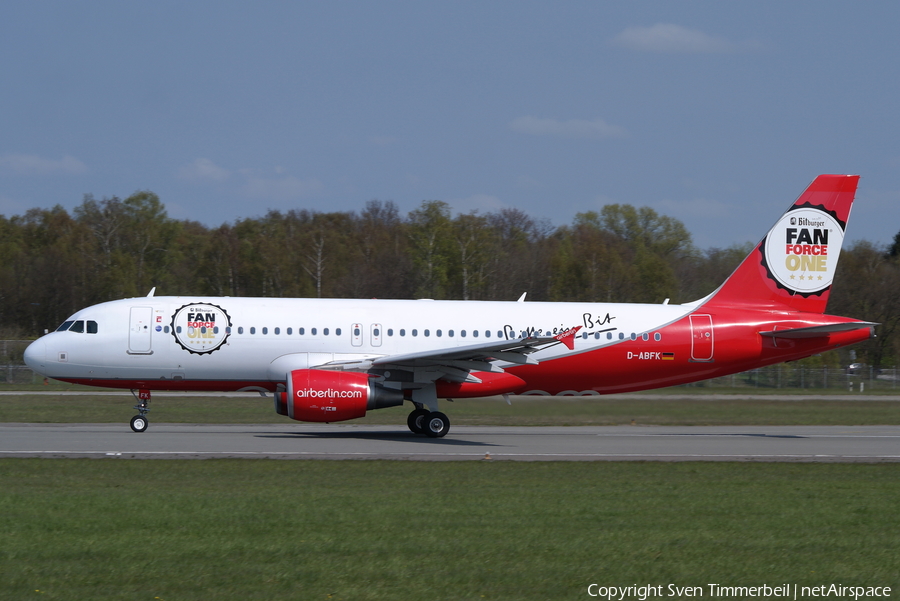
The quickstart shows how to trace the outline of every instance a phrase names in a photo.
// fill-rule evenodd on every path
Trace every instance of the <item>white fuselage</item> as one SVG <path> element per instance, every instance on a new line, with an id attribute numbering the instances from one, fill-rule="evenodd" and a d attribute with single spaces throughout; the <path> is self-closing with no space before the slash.
<path id="1" fill-rule="evenodd" d="M 57 331 L 43 337 L 29 349 L 29 364 L 39 365 L 40 372 L 58 379 L 139 380 L 170 381 L 175 389 L 178 382 L 258 383 L 283 381 L 288 370 L 316 367 L 333 361 L 363 359 L 464 346 L 532 335 L 552 335 L 575 326 L 581 326 L 572 352 L 561 344 L 537 351 L 535 358 L 540 361 L 617 344 L 659 329 L 688 315 L 694 305 L 663 305 L 578 303 L 240 298 L 141 297 L 98 304 L 76 313 L 66 321 L 96 321 L 96 333 Z M 218 322 L 203 321 L 204 306 L 217 313 Z M 190 332 L 188 323 L 209 328 L 195 327 Z M 202 318 L 187 321 L 188 315 Z"/>

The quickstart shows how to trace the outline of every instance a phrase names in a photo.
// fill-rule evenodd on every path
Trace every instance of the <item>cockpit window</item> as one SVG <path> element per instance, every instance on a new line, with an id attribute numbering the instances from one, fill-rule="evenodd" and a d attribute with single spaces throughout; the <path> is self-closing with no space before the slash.
<path id="1" fill-rule="evenodd" d="M 57 332 L 69 331 L 77 333 L 83 333 L 94 334 L 98 333 L 98 322 L 90 320 L 88 321 L 80 320 L 67 320 L 56 329 Z"/>

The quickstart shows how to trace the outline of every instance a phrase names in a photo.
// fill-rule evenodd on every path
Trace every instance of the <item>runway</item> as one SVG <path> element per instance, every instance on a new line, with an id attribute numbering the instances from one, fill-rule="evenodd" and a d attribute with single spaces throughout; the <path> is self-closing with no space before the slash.
<path id="1" fill-rule="evenodd" d="M 454 426 L 447 438 L 434 439 L 412 434 L 403 426 L 297 424 L 275 425 L 212 425 L 152 424 L 146 433 L 133 433 L 126 424 L 0 424 L 0 458 L 25 457 L 152 459 L 260 458 L 279 459 L 371 459 L 442 461 L 500 460 L 531 461 L 733 461 L 796 462 L 900 462 L 900 426 L 748 426 L 682 427 L 659 426 L 539 427 Z"/>

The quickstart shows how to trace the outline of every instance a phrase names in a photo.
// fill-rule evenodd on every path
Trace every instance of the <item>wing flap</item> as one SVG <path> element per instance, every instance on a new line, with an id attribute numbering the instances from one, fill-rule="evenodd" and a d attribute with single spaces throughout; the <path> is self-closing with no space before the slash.
<path id="1" fill-rule="evenodd" d="M 400 367 L 420 367 L 466 363 L 472 363 L 472 370 L 481 370 L 492 361 L 499 360 L 517 364 L 538 363 L 534 358 L 528 356 L 544 347 L 561 342 L 554 337 L 529 337 L 488 343 L 398 355 L 385 356 L 372 360 L 373 367 L 395 366 Z"/>

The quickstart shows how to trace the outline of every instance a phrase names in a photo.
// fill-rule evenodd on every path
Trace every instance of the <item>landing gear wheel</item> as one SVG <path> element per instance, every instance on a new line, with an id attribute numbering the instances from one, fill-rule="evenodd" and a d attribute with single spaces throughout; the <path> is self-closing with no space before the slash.
<path id="1" fill-rule="evenodd" d="M 131 419 L 130 423 L 131 429 L 135 432 L 143 432 L 148 428 L 149 423 L 146 417 L 141 415 L 136 415 Z"/>
<path id="2" fill-rule="evenodd" d="M 407 424 L 411 432 L 418 434 L 422 434 L 425 432 L 424 427 L 424 419 L 429 413 L 429 411 L 425 409 L 416 409 L 410 413 L 407 420 Z"/>
<path id="3" fill-rule="evenodd" d="M 444 437 L 449 430 L 450 424 L 448 417 L 444 414 L 440 412 L 429 412 L 423 420 L 424 430 L 429 437 L 436 438 Z"/>

